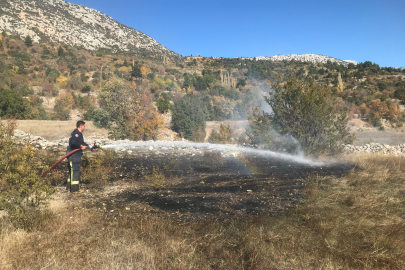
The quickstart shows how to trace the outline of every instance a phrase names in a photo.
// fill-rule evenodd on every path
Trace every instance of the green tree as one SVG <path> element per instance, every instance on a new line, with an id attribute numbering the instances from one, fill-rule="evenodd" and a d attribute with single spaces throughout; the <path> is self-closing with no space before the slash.
<path id="1" fill-rule="evenodd" d="M 85 120 L 88 120 L 93 121 L 93 122 L 97 127 L 102 128 L 110 128 L 111 121 L 110 123 L 111 118 L 109 113 L 105 110 L 101 108 L 97 109 L 92 105 L 91 105 L 89 109 L 85 115 L 84 114 Z"/>
<path id="2" fill-rule="evenodd" d="M 0 118 L 5 118 L 13 116 L 21 119 L 21 115 L 24 114 L 25 110 L 24 100 L 22 96 L 22 95 L 15 91 L 10 89 L 0 89 Z"/>
<path id="3" fill-rule="evenodd" d="M 28 34 L 25 38 L 24 42 L 27 47 L 31 47 L 33 45 L 33 41 L 29 35 Z"/>
<path id="4" fill-rule="evenodd" d="M 64 48 L 63 50 L 62 46 L 59 47 L 57 53 L 58 51 L 58 56 L 60 57 L 64 55 Z"/>
<path id="5" fill-rule="evenodd" d="M 163 93 L 161 97 L 157 100 L 156 105 L 159 111 L 162 113 L 168 112 L 168 111 L 170 108 L 170 104 L 171 96 L 165 93 Z"/>
<path id="6" fill-rule="evenodd" d="M 174 101 L 174 105 L 172 111 L 172 117 L 173 129 L 180 134 L 183 134 L 184 138 L 188 139 L 192 139 L 193 133 L 197 131 L 199 126 L 200 126 L 204 133 L 205 132 L 206 122 L 206 110 L 203 103 L 197 95 L 191 94 L 187 94 L 182 98 Z"/>
<path id="7" fill-rule="evenodd" d="M 59 120 L 66 121 L 70 119 L 70 110 L 65 107 L 64 103 L 60 100 L 56 100 L 55 103 L 54 108 L 54 112 L 53 117 L 52 115 L 53 120 Z"/>
<path id="8" fill-rule="evenodd" d="M 131 77 L 134 78 L 142 78 L 142 72 L 139 66 L 134 66 L 131 73 Z"/>
<path id="9" fill-rule="evenodd" d="M 348 122 L 347 113 L 347 108 L 336 104 L 335 99 L 330 89 L 316 84 L 298 80 L 295 76 L 291 76 L 286 83 L 282 83 L 284 80 L 280 77 L 274 89 L 274 93 L 270 93 L 270 97 L 265 97 L 266 101 L 272 108 L 272 113 L 268 114 L 271 123 L 271 127 L 280 134 L 286 136 L 290 136 L 298 140 L 304 151 L 308 154 L 333 154 L 339 152 L 339 146 L 343 143 L 352 143 L 354 138 L 348 131 L 346 127 Z"/>
<path id="10" fill-rule="evenodd" d="M 112 125 L 110 136 L 115 139 L 128 138 L 134 140 L 145 140 L 154 139 L 159 129 L 163 124 L 163 118 L 159 115 L 154 106 L 152 96 L 147 86 L 141 83 L 129 85 L 127 81 L 117 79 L 106 83 L 103 87 L 99 97 L 101 108 L 105 110 L 108 114 L 110 116 L 108 124 Z"/>

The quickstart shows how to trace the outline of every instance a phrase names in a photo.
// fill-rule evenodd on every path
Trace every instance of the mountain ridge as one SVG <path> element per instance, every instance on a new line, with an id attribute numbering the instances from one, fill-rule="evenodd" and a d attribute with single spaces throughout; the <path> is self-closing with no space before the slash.
<path id="1" fill-rule="evenodd" d="M 80 46 L 89 50 L 96 50 L 102 48 L 140 53 L 146 52 L 171 56 L 179 55 L 165 47 L 149 36 L 137 30 L 122 24 L 102 12 L 80 5 L 73 4 L 62 0 L 16 0 L 10 1 L 4 0 L 0 0 L 0 31 L 4 31 L 9 34 L 16 34 L 24 37 L 28 35 L 36 42 L 47 40 L 55 42 L 59 42 L 74 46 Z"/>
<path id="2" fill-rule="evenodd" d="M 290 61 L 292 60 L 305 62 L 320 63 L 327 63 L 328 60 L 332 62 L 336 62 L 344 65 L 348 67 L 349 63 L 357 64 L 357 62 L 352 60 L 342 60 L 329 56 L 322 55 L 318 54 L 290 54 L 286 55 L 275 55 L 269 56 L 247 57 L 241 57 L 244 59 L 268 60 L 271 61 L 285 61 L 283 60 Z"/>

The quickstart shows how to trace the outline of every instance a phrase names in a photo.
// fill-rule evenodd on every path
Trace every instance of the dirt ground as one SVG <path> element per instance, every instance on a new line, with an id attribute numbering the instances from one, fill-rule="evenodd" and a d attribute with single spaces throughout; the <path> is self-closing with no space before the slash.
<path id="1" fill-rule="evenodd" d="M 76 127 L 76 121 L 59 121 L 37 120 L 17 120 L 17 129 L 21 130 L 27 133 L 30 133 L 36 136 L 40 136 L 44 138 L 49 141 L 58 140 L 69 136 Z M 100 134 L 106 137 L 108 136 L 108 131 L 104 129 L 97 128 L 91 121 L 86 121 L 86 128 L 84 132 L 84 136 L 91 136 L 96 134 Z"/>

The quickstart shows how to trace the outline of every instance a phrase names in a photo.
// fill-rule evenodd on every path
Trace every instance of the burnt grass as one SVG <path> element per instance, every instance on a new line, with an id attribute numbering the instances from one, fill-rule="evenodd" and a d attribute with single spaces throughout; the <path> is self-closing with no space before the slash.
<path id="1" fill-rule="evenodd" d="M 144 156 L 125 156 L 114 160 L 114 176 L 111 183 L 136 182 L 137 188 L 123 190 L 108 196 L 96 194 L 98 207 L 102 205 L 105 212 L 109 213 L 116 209 L 120 211 L 130 210 L 147 214 L 163 214 L 182 221 L 201 220 L 206 218 L 219 220 L 244 218 L 248 215 L 266 215 L 273 216 L 281 214 L 294 207 L 302 201 L 304 189 L 315 176 L 330 176 L 338 178 L 346 174 L 354 167 L 350 164 L 334 163 L 320 167 L 297 163 L 290 161 L 245 154 L 241 160 L 233 157 L 226 157 L 216 166 L 206 164 L 200 155 L 191 155 L 175 156 L 167 154 L 151 154 Z M 164 175 L 164 186 L 158 188 L 153 185 L 154 171 L 160 175 Z M 88 203 L 87 207 L 94 207 L 94 201 L 92 206 Z"/>

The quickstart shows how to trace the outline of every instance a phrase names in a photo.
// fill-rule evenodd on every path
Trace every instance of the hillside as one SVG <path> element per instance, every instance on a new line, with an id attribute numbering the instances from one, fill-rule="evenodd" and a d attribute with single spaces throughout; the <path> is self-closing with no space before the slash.
<path id="1" fill-rule="evenodd" d="M 194 103 L 192 108 L 202 110 L 196 115 L 203 116 L 200 123 L 185 132 L 174 127 L 175 131 L 184 135 L 188 139 L 206 138 L 210 134 L 205 134 L 205 121 L 224 121 L 247 120 L 258 105 L 265 111 L 263 96 L 269 93 L 278 80 L 277 76 L 281 74 L 285 78 L 295 74 L 300 80 L 316 83 L 331 89 L 336 101 L 340 106 L 348 108 L 348 116 L 352 119 L 359 119 L 381 129 L 401 127 L 404 120 L 405 80 L 405 70 L 388 67 L 383 67 L 371 62 L 343 64 L 337 61 L 315 62 L 283 59 L 282 61 L 239 58 L 188 57 L 173 56 L 164 57 L 160 54 L 105 50 L 100 49 L 95 51 L 76 46 L 40 39 L 39 43 L 31 42 L 36 36 L 10 35 L 5 30 L 0 36 L 0 93 L 3 98 L 0 102 L 0 118 L 14 117 L 20 120 L 74 120 L 82 118 L 95 121 L 97 126 L 107 128 L 117 127 L 114 117 L 118 114 L 131 118 L 138 117 L 137 123 L 145 123 L 142 114 L 146 110 L 153 121 L 146 123 L 154 129 L 161 124 L 155 116 L 172 110 L 179 99 L 192 97 Z M 118 104 L 125 103 L 125 109 L 134 110 L 131 101 L 140 98 L 134 95 L 148 97 L 144 107 L 128 116 L 126 110 L 116 111 L 105 104 Z M 115 91 L 116 83 L 125 85 L 126 93 L 115 96 L 112 101 L 105 93 L 109 91 Z M 133 126 L 132 131 L 122 130 L 116 134 L 119 138 L 128 136 L 135 130 Z M 150 129 L 137 129 L 148 133 L 147 139 L 151 136 Z M 197 129 L 200 124 L 202 129 L 199 135 Z M 123 121 L 122 129 L 126 128 Z"/>
<path id="2" fill-rule="evenodd" d="M 72 4 L 61 0 L 42 0 L 38 1 L 22 0 L 0 0 L 0 31 L 4 31 L 8 34 L 19 35 L 24 37 L 28 35 L 36 42 L 52 41 L 80 47 L 90 50 L 95 50 L 103 48 L 141 53 L 145 52 L 157 54 L 164 54 L 170 56 L 174 56 L 177 54 L 163 46 L 149 36 L 134 29 L 121 24 L 114 20 L 110 17 L 96 10 L 88 8 L 84 6 Z"/>

